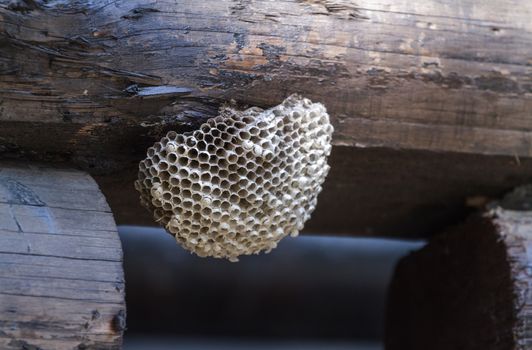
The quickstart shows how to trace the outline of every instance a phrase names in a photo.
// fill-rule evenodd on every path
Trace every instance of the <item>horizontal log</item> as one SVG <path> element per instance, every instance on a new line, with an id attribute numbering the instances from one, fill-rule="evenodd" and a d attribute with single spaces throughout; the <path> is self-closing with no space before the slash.
<path id="1" fill-rule="evenodd" d="M 92 178 L 82 172 L 59 168 L 42 167 L 35 164 L 0 162 L 0 349 L 39 349 L 46 350 L 89 349 L 120 349 L 125 319 L 124 284 L 121 245 L 114 220 L 106 201 Z"/>
<path id="2" fill-rule="evenodd" d="M 531 121 L 528 114 L 532 108 L 532 74 L 529 67 L 532 47 L 531 6 L 525 1 L 408 1 L 287 0 L 278 2 L 229 0 L 205 2 L 171 0 L 155 2 L 144 0 L 53 2 L 18 0 L 0 3 L 0 140 L 4 148 L 46 157 L 58 156 L 97 168 L 123 167 L 125 159 L 139 159 L 147 138 L 153 140 L 168 128 L 184 129 L 215 115 L 220 104 L 232 99 L 244 105 L 272 106 L 296 91 L 327 105 L 336 128 L 335 145 L 372 146 L 528 157 L 532 155 Z"/>
<path id="3" fill-rule="evenodd" d="M 270 342 L 259 347 L 271 349 L 339 350 L 343 349 L 370 350 L 364 346 L 358 346 L 349 342 L 362 340 L 379 342 L 383 336 L 384 311 L 388 284 L 397 260 L 407 252 L 419 248 L 424 243 L 388 240 L 356 239 L 337 237 L 308 237 L 286 238 L 268 255 L 243 257 L 239 263 L 209 259 L 199 259 L 175 244 L 175 239 L 159 228 L 120 227 L 119 232 L 123 243 L 125 272 L 127 277 L 128 325 L 125 350 L 135 335 L 150 333 L 186 338 L 193 334 L 197 337 L 214 339 L 212 345 L 205 348 L 200 345 L 178 346 L 172 348 L 221 349 L 256 349 L 257 347 L 241 343 L 243 337 L 264 344 L 264 339 L 292 341 L 292 346 L 278 346 Z M 234 347 L 220 343 L 219 339 L 240 339 Z M 321 340 L 323 345 L 317 346 L 316 340 Z M 347 343 L 338 345 L 339 338 Z M 154 348 L 147 344 L 141 349 Z M 382 350 L 382 346 L 375 346 L 375 350 Z M 188 317 L 175 317 L 178 313 Z M 297 346 L 293 340 L 296 335 Z"/>
<path id="4" fill-rule="evenodd" d="M 498 198 L 511 189 L 528 181 L 532 172 L 532 160 L 498 156 L 486 156 L 452 153 L 437 153 L 417 151 L 394 150 L 383 148 L 359 148 L 334 146 L 330 158 L 331 169 L 318 200 L 318 206 L 305 228 L 306 233 L 361 235 L 403 237 L 407 238 L 427 237 L 447 226 L 460 222 L 479 206 L 492 199 Z M 112 209 L 118 224 L 131 225 L 154 225 L 153 217 L 139 204 L 139 196 L 132 185 L 137 176 L 136 163 L 129 169 L 109 175 L 95 176 Z"/>
<path id="5" fill-rule="evenodd" d="M 532 44 L 531 6 L 524 0 L 483 1 L 397 1 L 299 0 L 271 1 L 210 0 L 206 3 L 189 0 L 56 1 L 52 2 L 19 0 L 0 3 L 0 156 L 72 163 L 95 174 L 108 175 L 99 179 L 121 224 L 143 222 L 131 184 L 136 166 L 148 147 L 170 129 L 189 131 L 216 114 L 220 106 L 234 99 L 237 106 L 271 107 L 295 91 L 327 105 L 335 130 L 331 177 L 320 198 L 320 206 L 307 230 L 311 231 L 403 236 L 424 236 L 467 215 L 467 198 L 496 196 L 526 181 L 532 149 L 530 112 L 532 105 L 530 60 Z"/>

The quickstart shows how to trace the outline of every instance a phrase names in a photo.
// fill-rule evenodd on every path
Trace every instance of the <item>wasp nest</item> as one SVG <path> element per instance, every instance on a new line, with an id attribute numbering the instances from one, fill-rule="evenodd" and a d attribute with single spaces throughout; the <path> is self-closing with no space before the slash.
<path id="1" fill-rule="evenodd" d="M 148 149 L 147 158 L 140 163 L 139 177 L 135 185 L 141 196 L 141 203 L 154 214 L 155 219 L 171 233 L 183 247 L 202 257 L 209 256 L 237 261 L 238 256 L 271 251 L 283 237 L 288 235 L 297 236 L 317 204 L 317 198 L 329 169 L 327 158 L 330 153 L 333 128 L 323 105 L 293 94 L 279 106 L 263 111 L 255 107 L 239 113 L 230 109 L 223 110 L 220 116 L 209 120 L 196 131 L 184 134 L 170 132 L 152 147 Z"/>

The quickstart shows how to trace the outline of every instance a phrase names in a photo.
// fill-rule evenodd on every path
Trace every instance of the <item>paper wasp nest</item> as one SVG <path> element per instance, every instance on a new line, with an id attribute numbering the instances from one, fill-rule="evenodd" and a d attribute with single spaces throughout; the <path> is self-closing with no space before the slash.
<path id="1" fill-rule="evenodd" d="M 270 252 L 285 235 L 297 236 L 317 204 L 317 198 L 329 169 L 327 158 L 331 150 L 331 140 L 333 129 L 324 106 L 293 94 L 280 105 L 264 111 L 254 107 L 240 113 L 230 109 L 223 110 L 220 116 L 209 120 L 196 131 L 184 134 L 170 132 L 152 147 L 148 149 L 147 158 L 139 164 L 139 177 L 134 186 L 140 192 L 142 204 L 153 213 L 155 219 L 171 233 L 183 247 L 202 257 L 209 256 L 237 261 L 237 256 Z"/>

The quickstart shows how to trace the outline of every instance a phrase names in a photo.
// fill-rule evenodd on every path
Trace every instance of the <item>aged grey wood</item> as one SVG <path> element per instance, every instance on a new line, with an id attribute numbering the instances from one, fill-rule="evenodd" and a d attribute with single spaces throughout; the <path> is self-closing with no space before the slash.
<path id="1" fill-rule="evenodd" d="M 41 349 L 45 350 L 78 349 L 120 349 L 125 320 L 124 283 L 122 264 L 122 251 L 113 217 L 105 199 L 90 176 L 80 171 L 40 166 L 29 163 L 16 163 L 0 162 L 0 349 Z"/>
<path id="2" fill-rule="evenodd" d="M 388 307 L 386 349 L 461 349 L 465 350 L 482 349 L 524 350 L 532 348 L 532 187 L 522 187 L 507 196 L 499 203 L 481 214 L 474 215 L 462 224 L 433 237 L 427 246 L 407 256 L 399 263 L 391 286 Z"/>

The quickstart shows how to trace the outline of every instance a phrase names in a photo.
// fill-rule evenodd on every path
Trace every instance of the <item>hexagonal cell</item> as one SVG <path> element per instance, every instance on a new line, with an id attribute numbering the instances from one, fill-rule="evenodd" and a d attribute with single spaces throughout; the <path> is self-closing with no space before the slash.
<path id="1" fill-rule="evenodd" d="M 155 220 L 167 229 L 183 247 L 202 257 L 209 256 L 237 261 L 239 256 L 267 252 L 276 247 L 279 240 L 288 235 L 297 235 L 316 206 L 317 198 L 329 169 L 327 158 L 331 150 L 332 127 L 324 106 L 312 102 L 297 95 L 292 95 L 280 105 L 265 111 L 255 107 L 241 112 L 226 106 L 220 110 L 220 115 L 209 120 L 194 132 L 181 134 L 172 131 L 147 150 L 147 156 L 139 165 L 139 175 L 134 187 L 139 191 L 142 205 L 152 212 Z"/>

